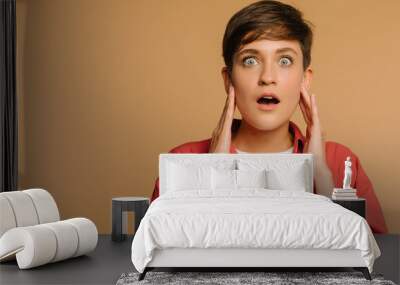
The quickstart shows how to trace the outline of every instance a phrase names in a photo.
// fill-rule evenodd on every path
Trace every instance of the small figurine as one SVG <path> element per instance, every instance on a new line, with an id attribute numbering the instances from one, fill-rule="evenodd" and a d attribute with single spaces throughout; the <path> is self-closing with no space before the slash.
<path id="1" fill-rule="evenodd" d="M 351 184 L 352 170 L 351 168 L 352 164 L 350 156 L 349 155 L 344 163 L 345 165 L 345 173 L 343 181 L 343 189 L 351 189 Z"/>
<path id="2" fill-rule="evenodd" d="M 343 184 L 343 188 L 334 188 L 333 191 L 332 195 L 332 199 L 337 200 L 353 200 L 358 199 L 357 193 L 357 189 L 351 187 L 352 170 L 351 168 L 352 164 L 350 155 L 348 156 L 344 162 L 345 166 Z"/>

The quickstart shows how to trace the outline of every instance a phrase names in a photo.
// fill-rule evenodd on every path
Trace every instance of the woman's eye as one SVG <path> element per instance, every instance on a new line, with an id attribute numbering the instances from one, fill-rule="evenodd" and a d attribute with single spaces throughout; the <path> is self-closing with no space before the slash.
<path id="1" fill-rule="evenodd" d="M 283 62 L 283 65 L 290 65 L 292 63 L 292 59 L 291 58 L 286 56 L 287 57 L 282 57 L 280 61 L 281 62 Z"/>
<path id="2" fill-rule="evenodd" d="M 253 65 L 251 64 L 256 63 L 256 61 L 254 57 L 247 57 L 243 59 L 243 63 L 246 65 Z"/>

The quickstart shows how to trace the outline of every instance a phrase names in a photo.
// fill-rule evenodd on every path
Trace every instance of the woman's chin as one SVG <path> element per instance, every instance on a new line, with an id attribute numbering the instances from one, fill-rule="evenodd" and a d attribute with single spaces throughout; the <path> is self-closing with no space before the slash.
<path id="1" fill-rule="evenodd" d="M 288 120 L 283 120 L 283 119 L 275 116 L 262 116 L 264 117 L 253 118 L 255 119 L 246 120 L 247 123 L 254 128 L 263 131 L 271 131 L 276 129 L 280 126 L 285 122 Z"/>

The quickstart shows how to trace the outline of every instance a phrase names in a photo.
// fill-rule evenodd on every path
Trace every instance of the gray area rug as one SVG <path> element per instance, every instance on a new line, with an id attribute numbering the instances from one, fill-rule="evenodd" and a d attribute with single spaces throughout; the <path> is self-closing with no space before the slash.
<path id="1" fill-rule="evenodd" d="M 191 284 L 221 284 L 225 285 L 240 284 L 281 284 L 285 285 L 300 284 L 326 284 L 331 285 L 336 284 L 340 285 L 349 284 L 385 284 L 396 285 L 394 282 L 384 279 L 381 274 L 371 274 L 371 281 L 365 279 L 361 272 L 165 272 L 149 271 L 143 280 L 138 281 L 139 273 L 134 272 L 122 274 L 115 285 L 151 284 L 155 284 L 159 285 L 168 284 L 176 285 Z"/>

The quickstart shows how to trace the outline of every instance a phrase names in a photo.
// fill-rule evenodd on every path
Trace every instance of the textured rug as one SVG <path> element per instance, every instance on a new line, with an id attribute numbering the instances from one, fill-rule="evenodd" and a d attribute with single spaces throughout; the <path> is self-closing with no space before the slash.
<path id="1" fill-rule="evenodd" d="M 280 284 L 284 285 L 301 284 L 326 284 L 330 285 L 359 284 L 385 284 L 396 285 L 394 282 L 384 279 L 381 274 L 371 274 L 371 281 L 365 279 L 361 272 L 165 272 L 149 271 L 143 280 L 138 281 L 139 273 L 134 272 L 130 273 L 123 273 L 115 285 L 151 284 L 155 284 L 159 285 L 168 284 L 176 285 L 193 284 L 211 284 L 215 285 L 220 284 L 226 285 L 241 284 Z"/>

